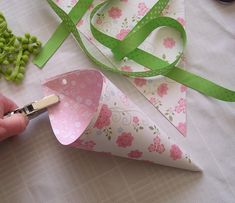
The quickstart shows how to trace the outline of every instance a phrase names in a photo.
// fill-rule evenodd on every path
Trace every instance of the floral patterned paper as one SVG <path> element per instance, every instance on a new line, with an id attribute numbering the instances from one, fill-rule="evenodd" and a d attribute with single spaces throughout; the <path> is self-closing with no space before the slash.
<path id="1" fill-rule="evenodd" d="M 166 165 L 196 171 L 200 169 L 193 163 L 190 157 L 173 139 L 162 132 L 156 123 L 154 123 L 112 83 L 98 71 L 94 70 L 79 70 L 60 75 L 50 79 L 43 84 L 43 88 L 45 95 L 55 94 L 60 96 L 60 103 L 50 108 L 49 109 L 49 116 L 54 133 L 61 144 L 67 145 L 82 149 L 99 152 L 110 155 L 114 155 Z"/>
<path id="2" fill-rule="evenodd" d="M 186 137 L 186 88 L 180 84 L 167 78 L 159 77 L 149 79 L 127 78 L 166 118 Z M 141 20 L 157 1 L 158 0 L 150 0 L 146 1 L 140 0 L 111 0 L 108 6 L 98 12 L 93 22 L 98 29 L 109 35 L 121 40 L 127 35 L 136 24 L 137 22 Z M 165 60 L 170 62 L 174 61 L 176 57 L 182 50 L 181 39 L 178 33 L 172 29 L 164 27 L 152 33 L 140 47 L 140 48 Z M 94 45 L 99 49 L 110 63 L 121 70 L 130 71 L 139 71 L 148 70 L 148 69 L 132 61 L 125 59 L 119 62 L 114 59 L 112 52 L 97 41 L 93 37 L 89 27 L 89 18 L 91 10 L 99 3 L 104 1 L 102 0 L 94 0 L 94 3 L 91 5 L 89 10 L 77 25 L 78 30 Z M 184 12 L 184 0 L 171 0 L 162 15 L 169 16 L 178 20 L 183 25 L 185 25 Z M 68 13 L 77 2 L 76 0 L 56 0 L 57 4 Z M 182 108 L 185 110 L 178 110 Z"/>

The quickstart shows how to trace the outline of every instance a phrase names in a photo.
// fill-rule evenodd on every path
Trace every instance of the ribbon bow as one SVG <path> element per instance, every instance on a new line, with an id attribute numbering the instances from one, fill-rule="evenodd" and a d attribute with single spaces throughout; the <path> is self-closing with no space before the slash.
<path id="1" fill-rule="evenodd" d="M 169 2 L 169 0 L 159 0 L 146 15 L 142 18 L 125 38 L 121 41 L 105 34 L 97 29 L 91 22 L 97 11 L 109 3 L 109 0 L 103 2 L 96 6 L 92 11 L 90 17 L 90 29 L 95 39 L 105 46 L 111 49 L 116 59 L 121 60 L 126 57 L 148 68 L 148 71 L 136 72 L 129 72 L 120 70 L 115 67 L 110 67 L 97 60 L 86 48 L 76 27 L 76 25 L 87 11 L 93 0 L 79 0 L 77 4 L 72 9 L 68 15 L 51 0 L 47 0 L 51 7 L 62 20 L 62 22 L 51 38 L 43 48 L 40 54 L 35 58 L 34 63 L 38 66 L 42 68 L 71 32 L 79 44 L 81 48 L 90 59 L 103 70 L 110 71 L 131 77 L 151 77 L 159 75 L 167 77 L 195 90 L 200 92 L 205 95 L 221 100 L 231 102 L 235 102 L 235 92 L 214 83 L 213 82 L 199 76 L 184 70 L 176 66 L 182 56 L 183 51 L 177 56 L 175 61 L 169 63 L 145 51 L 138 48 L 145 39 L 157 28 L 164 26 L 170 27 L 178 31 L 182 38 L 184 48 L 186 44 L 186 33 L 182 25 L 174 19 L 169 17 L 163 17 L 160 15 Z"/>

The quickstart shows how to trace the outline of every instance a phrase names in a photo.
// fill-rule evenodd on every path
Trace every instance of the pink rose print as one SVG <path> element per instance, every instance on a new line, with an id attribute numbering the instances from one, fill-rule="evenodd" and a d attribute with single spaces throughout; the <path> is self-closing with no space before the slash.
<path id="1" fill-rule="evenodd" d="M 96 23 L 97 24 L 99 25 L 103 23 L 102 22 L 101 18 L 97 18 Z"/>
<path id="2" fill-rule="evenodd" d="M 82 145 L 83 145 L 83 140 L 82 139 L 78 139 L 76 142 L 76 146 L 79 147 Z"/>
<path id="3" fill-rule="evenodd" d="M 185 136 L 186 136 L 186 124 L 181 122 L 180 122 L 177 127 L 178 130 Z"/>
<path id="4" fill-rule="evenodd" d="M 83 25 L 84 21 L 82 18 L 77 24 L 77 27 L 79 27 Z"/>
<path id="5" fill-rule="evenodd" d="M 127 147 L 131 146 L 134 138 L 131 133 L 128 133 L 124 132 L 119 136 L 118 137 L 116 141 L 116 144 L 120 147 L 126 148 Z"/>
<path id="6" fill-rule="evenodd" d="M 122 66 L 121 69 L 122 71 L 131 72 L 132 72 L 132 68 L 129 66 Z"/>
<path id="7" fill-rule="evenodd" d="M 162 96 L 167 95 L 168 89 L 168 85 L 166 83 L 162 83 L 158 88 L 157 90 L 157 94 L 161 97 L 164 97 Z"/>
<path id="8" fill-rule="evenodd" d="M 93 149 L 96 144 L 94 141 L 86 141 L 84 144 L 84 149 L 89 150 L 93 150 Z"/>
<path id="9" fill-rule="evenodd" d="M 144 2 L 143 3 L 139 3 L 138 6 L 139 10 L 138 11 L 138 15 L 140 16 L 144 16 L 148 11 L 149 10 Z"/>
<path id="10" fill-rule="evenodd" d="M 175 107 L 175 111 L 178 113 L 182 113 L 180 112 L 186 113 L 186 100 L 182 98 L 178 101 L 178 105 Z"/>
<path id="11" fill-rule="evenodd" d="M 170 155 L 173 160 L 181 159 L 182 157 L 182 152 L 178 146 L 174 144 L 171 146 L 170 153 Z"/>
<path id="12" fill-rule="evenodd" d="M 184 18 L 178 17 L 177 20 L 180 24 L 181 23 L 182 26 L 185 26 L 186 23 Z"/>
<path id="13" fill-rule="evenodd" d="M 146 85 L 147 81 L 146 79 L 140 78 L 136 78 L 135 77 L 134 82 L 137 86 L 141 87 L 145 85 Z"/>
<path id="14" fill-rule="evenodd" d="M 129 100 L 127 96 L 128 95 L 124 95 L 123 94 L 119 95 L 119 96 L 123 104 L 127 106 L 129 105 Z"/>
<path id="15" fill-rule="evenodd" d="M 112 112 L 111 111 L 106 104 L 104 104 L 101 109 L 100 113 L 96 122 L 95 123 L 94 127 L 100 129 L 102 129 L 104 127 L 109 126 L 111 122 L 110 119 L 112 115 Z"/>
<path id="16" fill-rule="evenodd" d="M 93 150 L 96 144 L 95 142 L 91 140 L 89 141 L 85 141 L 81 139 L 78 140 L 78 142 L 77 140 L 75 144 L 74 142 L 74 146 L 79 148 L 82 149 L 88 150 L 91 151 Z"/>
<path id="17" fill-rule="evenodd" d="M 140 158 L 143 154 L 144 153 L 138 150 L 133 150 L 135 151 L 132 151 L 128 153 L 128 157 L 133 158 Z"/>
<path id="18" fill-rule="evenodd" d="M 139 122 L 139 118 L 136 116 L 134 116 L 133 119 L 133 123 L 138 124 Z"/>
<path id="19" fill-rule="evenodd" d="M 112 7 L 108 12 L 109 16 L 114 19 L 120 18 L 122 14 L 122 10 L 120 8 L 116 7 Z"/>
<path id="20" fill-rule="evenodd" d="M 176 43 L 174 39 L 172 38 L 168 38 L 170 37 L 166 38 L 165 37 L 163 44 L 165 48 L 169 48 L 170 49 L 174 47 Z"/>
<path id="21" fill-rule="evenodd" d="M 120 31 L 116 36 L 117 39 L 122 40 L 125 38 L 130 31 L 130 29 L 121 29 Z"/>
<path id="22" fill-rule="evenodd" d="M 186 86 L 182 85 L 181 84 L 180 91 L 182 92 L 186 92 L 187 88 Z"/>
<path id="23" fill-rule="evenodd" d="M 164 152 L 165 150 L 165 148 L 163 144 L 161 144 L 161 140 L 159 136 L 155 137 L 157 138 L 154 138 L 153 142 L 155 143 L 151 144 L 150 144 L 148 148 L 149 152 L 158 152 L 160 154 Z"/>

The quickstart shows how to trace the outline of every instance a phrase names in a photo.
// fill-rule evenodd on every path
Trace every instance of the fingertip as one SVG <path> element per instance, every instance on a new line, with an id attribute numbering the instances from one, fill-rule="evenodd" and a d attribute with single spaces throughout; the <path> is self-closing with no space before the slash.
<path id="1" fill-rule="evenodd" d="M 19 114 L 21 113 L 13 115 L 11 119 L 14 120 L 11 122 L 15 123 L 15 128 L 18 128 L 19 133 L 23 131 L 24 131 L 27 126 L 29 121 L 27 116 L 23 114 Z"/>
<path id="2" fill-rule="evenodd" d="M 17 108 L 17 105 L 10 99 L 6 97 L 0 93 L 0 114 L 1 118 L 4 114 L 5 113 L 6 113 L 13 110 Z"/>
<path id="3" fill-rule="evenodd" d="M 22 114 L 15 114 L 11 116 L 4 119 L 3 120 L 3 125 L 7 133 L 8 138 L 10 136 L 11 136 L 22 133 L 25 129 L 29 122 L 27 116 L 26 116 Z"/>

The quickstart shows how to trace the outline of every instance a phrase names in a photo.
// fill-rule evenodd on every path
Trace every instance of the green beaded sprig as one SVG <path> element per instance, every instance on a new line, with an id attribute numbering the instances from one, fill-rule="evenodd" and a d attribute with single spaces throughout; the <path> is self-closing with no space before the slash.
<path id="1" fill-rule="evenodd" d="M 28 62 L 31 55 L 37 55 L 39 52 L 41 48 L 41 43 L 35 36 L 31 36 L 28 32 L 23 37 L 19 37 L 15 36 L 9 28 L 8 29 L 7 23 L 2 13 L 0 13 L 0 77 L 3 76 L 7 80 L 19 83 L 23 80 L 25 73 L 25 69 L 26 65 Z"/>

